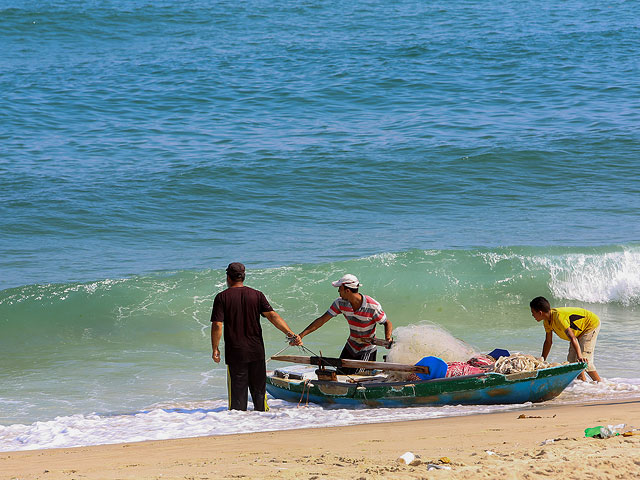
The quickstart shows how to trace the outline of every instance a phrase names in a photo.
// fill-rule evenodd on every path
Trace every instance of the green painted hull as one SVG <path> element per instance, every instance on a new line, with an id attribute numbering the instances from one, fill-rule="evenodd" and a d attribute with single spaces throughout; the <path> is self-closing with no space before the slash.
<path id="1" fill-rule="evenodd" d="M 386 407 L 480 404 L 518 404 L 528 402 L 542 402 L 557 397 L 587 366 L 583 363 L 575 363 L 526 373 L 506 375 L 495 373 L 413 382 L 374 382 L 352 383 L 316 380 L 295 380 L 279 378 L 273 375 L 267 375 L 267 390 L 273 397 L 293 402 L 308 401 L 322 405 Z"/>

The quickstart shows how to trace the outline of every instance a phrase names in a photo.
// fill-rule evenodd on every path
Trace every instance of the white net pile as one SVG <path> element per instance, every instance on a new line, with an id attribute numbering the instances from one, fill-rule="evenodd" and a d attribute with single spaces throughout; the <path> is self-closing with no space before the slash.
<path id="1" fill-rule="evenodd" d="M 494 365 L 494 371 L 497 373 L 506 374 L 526 372 L 531 372 L 542 369 L 562 365 L 557 363 L 549 363 L 543 360 L 542 357 L 535 357 L 531 355 L 519 353 L 515 353 L 507 357 L 500 357 Z"/>
<path id="2" fill-rule="evenodd" d="M 430 324 L 421 324 L 395 328 L 393 332 L 394 342 L 387 355 L 387 362 L 413 365 L 425 356 L 432 356 L 442 358 L 445 362 L 466 361 L 478 353 L 473 347 L 456 338 L 439 326 Z"/>

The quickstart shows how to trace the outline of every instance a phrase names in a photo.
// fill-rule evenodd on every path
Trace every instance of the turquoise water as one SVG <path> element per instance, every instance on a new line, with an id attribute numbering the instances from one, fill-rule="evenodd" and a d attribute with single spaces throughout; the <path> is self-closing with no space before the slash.
<path id="1" fill-rule="evenodd" d="M 214 365 L 210 358 L 209 319 L 213 296 L 224 287 L 224 270 L 181 271 L 83 283 L 61 283 L 10 288 L 0 292 L 2 370 L 0 374 L 0 421 L 5 424 L 49 419 L 61 415 L 134 412 L 159 403 L 176 406 L 213 399 L 226 400 L 225 368 Z M 598 343 L 597 363 L 600 374 L 606 378 L 638 379 L 636 367 L 640 362 L 637 346 L 640 299 L 640 246 L 629 247 L 569 248 L 526 247 L 470 250 L 415 250 L 398 253 L 387 253 L 351 260 L 250 270 L 247 283 L 266 292 L 274 308 L 299 332 L 328 308 L 337 293 L 329 282 L 348 271 L 357 272 L 366 292 L 381 302 L 395 328 L 426 323 L 436 324 L 484 353 L 499 348 L 540 355 L 545 330 L 531 318 L 527 302 L 539 293 L 550 298 L 555 306 L 580 304 L 597 313 L 604 320 Z M 326 356 L 338 355 L 348 334 L 346 322 L 339 316 L 321 330 L 304 339 L 307 347 Z M 282 334 L 267 324 L 264 328 L 267 355 L 275 354 L 287 345 Z M 564 361 L 568 344 L 556 338 L 551 357 L 553 361 Z"/>
<path id="2" fill-rule="evenodd" d="M 432 321 L 480 349 L 506 348 L 539 354 L 544 334 L 528 313 L 527 302 L 540 293 L 563 305 L 580 304 L 600 314 L 604 321 L 596 360 L 604 377 L 637 378 L 640 313 L 640 92 L 637 54 L 638 16 L 635 2 L 479 2 L 215 2 L 65 1 L 20 2 L 0 0 L 0 261 L 0 424 L 28 423 L 70 414 L 135 412 L 161 402 L 179 403 L 225 399 L 224 370 L 211 364 L 207 320 L 213 296 L 223 288 L 223 266 L 241 260 L 249 267 L 248 285 L 262 289 L 284 318 L 298 331 L 326 309 L 336 294 L 327 281 L 347 272 L 356 274 L 398 327 Z M 307 339 L 311 349 L 337 354 L 347 333 L 339 321 Z M 284 348 L 281 335 L 265 326 L 268 354 Z M 551 355 L 562 361 L 567 345 L 557 342 Z"/>

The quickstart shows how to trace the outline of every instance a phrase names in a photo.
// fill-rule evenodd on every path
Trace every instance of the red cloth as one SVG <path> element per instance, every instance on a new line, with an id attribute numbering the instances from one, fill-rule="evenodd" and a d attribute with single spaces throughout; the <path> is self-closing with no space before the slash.
<path id="1" fill-rule="evenodd" d="M 469 364 L 465 362 L 449 362 L 446 377 L 452 377 L 485 373 L 485 369 L 480 368 Z"/>
<path id="2" fill-rule="evenodd" d="M 468 364 L 477 367 L 485 367 L 483 368 L 489 367 L 495 363 L 495 359 L 488 355 L 482 354 L 473 357 L 467 361 Z"/>

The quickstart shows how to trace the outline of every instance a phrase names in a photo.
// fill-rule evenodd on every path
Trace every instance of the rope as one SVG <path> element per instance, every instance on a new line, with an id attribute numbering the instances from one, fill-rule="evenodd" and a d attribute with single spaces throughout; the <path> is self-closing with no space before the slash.
<path id="1" fill-rule="evenodd" d="M 302 351 L 310 354 L 313 356 L 314 356 L 318 357 L 322 355 L 319 355 L 317 354 L 308 348 L 303 345 L 300 345 L 299 347 Z"/>
<path id="2" fill-rule="evenodd" d="M 290 347 L 290 345 L 288 345 L 276 353 L 270 356 L 267 362 L 267 364 L 269 360 L 270 362 L 271 357 L 279 355 Z"/>
<path id="3" fill-rule="evenodd" d="M 271 357 L 280 355 L 283 352 L 289 348 L 293 346 L 288 343 L 290 339 L 286 338 L 285 339 L 286 343 L 287 341 L 287 345 L 282 349 L 276 353 L 268 357 L 266 361 L 265 365 L 268 365 L 269 361 L 271 361 Z M 304 350 L 308 350 L 303 345 L 297 346 L 304 351 Z"/>
<path id="4" fill-rule="evenodd" d="M 302 391 L 300 399 L 298 403 L 297 408 L 303 408 L 308 407 L 309 401 L 310 385 L 309 387 L 310 380 L 306 379 L 304 382 Z M 305 387 L 307 390 L 307 397 L 306 404 L 303 406 L 300 405 L 304 397 Z"/>
<path id="5" fill-rule="evenodd" d="M 321 354 L 319 355 L 310 349 L 303 345 L 299 345 L 298 347 L 303 353 L 307 353 L 315 357 L 322 358 Z M 268 364 L 271 359 L 271 357 L 279 355 L 293 345 L 288 344 L 278 352 L 272 355 L 267 359 L 266 364 Z M 343 374 L 353 382 L 357 386 L 361 385 L 359 381 L 355 379 L 349 374 Z M 309 390 L 307 390 L 307 406 L 308 402 Z M 286 339 L 287 343 L 289 340 L 287 337 Z M 303 396 L 304 394 L 304 385 L 303 387 Z M 306 386 L 307 381 L 305 381 Z M 360 369 L 359 371 L 364 370 Z"/>

